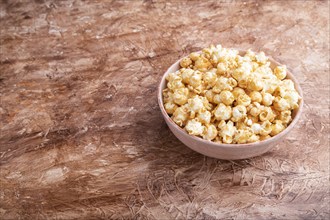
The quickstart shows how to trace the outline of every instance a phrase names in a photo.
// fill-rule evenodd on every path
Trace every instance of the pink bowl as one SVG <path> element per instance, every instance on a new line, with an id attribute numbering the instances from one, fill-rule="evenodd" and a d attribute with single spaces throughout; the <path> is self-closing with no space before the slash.
<path id="1" fill-rule="evenodd" d="M 169 73 L 177 71 L 180 67 L 179 64 L 181 59 L 176 62 L 166 71 L 161 80 L 158 89 L 158 103 L 162 114 L 168 126 L 173 133 L 180 141 L 193 150 L 207 156 L 220 159 L 233 160 L 244 159 L 260 155 L 267 152 L 286 136 L 293 128 L 297 123 L 301 115 L 303 106 L 303 98 L 301 98 L 298 109 L 294 110 L 293 115 L 293 119 L 289 126 L 283 131 L 277 135 L 269 139 L 262 141 L 253 143 L 243 144 L 221 144 L 210 141 L 194 136 L 190 135 L 183 129 L 175 123 L 173 121 L 169 116 L 165 110 L 163 104 L 163 97 L 162 92 L 166 87 L 166 80 L 165 78 Z M 287 71 L 287 78 L 291 79 L 294 83 L 296 89 L 301 97 L 303 97 L 301 88 L 291 72 Z M 271 64 L 272 69 L 277 65 L 282 65 L 269 57 Z M 240 51 L 240 55 L 245 54 L 245 51 Z"/>

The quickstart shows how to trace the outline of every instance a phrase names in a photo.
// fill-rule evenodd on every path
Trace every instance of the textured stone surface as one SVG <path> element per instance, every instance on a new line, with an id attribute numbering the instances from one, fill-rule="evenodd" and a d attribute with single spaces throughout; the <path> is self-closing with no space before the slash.
<path id="1" fill-rule="evenodd" d="M 107 219 L 176 219 L 329 219 L 329 1 L 206 1 L 174 2 L 132 1 L 52 1 L 2 0 L 0 10 L 1 43 L 0 84 L 1 103 L 0 112 L 1 134 L 0 219 Z M 156 92 L 157 85 L 163 73 L 178 58 L 206 46 L 211 43 L 245 49 L 262 50 L 287 66 L 295 74 L 303 89 L 306 102 L 302 118 L 291 134 L 271 152 L 259 157 L 238 161 L 224 161 L 205 157 L 192 151 L 177 140 L 165 125 L 157 105 Z"/>

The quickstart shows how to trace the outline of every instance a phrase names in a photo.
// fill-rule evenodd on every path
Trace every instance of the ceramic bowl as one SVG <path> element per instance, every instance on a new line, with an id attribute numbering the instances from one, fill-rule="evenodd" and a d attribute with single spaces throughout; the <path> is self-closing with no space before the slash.
<path id="1" fill-rule="evenodd" d="M 299 119 L 302 112 L 303 104 L 303 98 L 300 101 L 298 109 L 294 110 L 293 115 L 293 119 L 289 126 L 285 130 L 273 137 L 259 142 L 244 144 L 221 144 L 206 140 L 202 139 L 202 138 L 190 135 L 182 128 L 175 123 L 170 117 L 167 113 L 164 108 L 162 91 L 166 88 L 166 80 L 165 78 L 169 73 L 177 71 L 180 67 L 179 65 L 181 58 L 171 66 L 165 73 L 162 78 L 158 88 L 158 103 L 162 114 L 168 126 L 173 133 L 180 141 L 193 150 L 207 156 L 220 159 L 231 160 L 244 159 L 257 156 L 262 154 L 268 151 L 280 142 L 285 136 L 289 134 L 297 123 Z M 301 97 L 303 96 L 302 91 L 297 81 L 292 74 L 288 69 L 287 74 L 287 78 L 291 79 L 294 83 L 296 89 Z M 282 65 L 273 59 L 269 57 L 269 61 L 271 62 L 271 68 L 277 65 Z M 240 51 L 240 55 L 245 54 L 245 51 Z"/>

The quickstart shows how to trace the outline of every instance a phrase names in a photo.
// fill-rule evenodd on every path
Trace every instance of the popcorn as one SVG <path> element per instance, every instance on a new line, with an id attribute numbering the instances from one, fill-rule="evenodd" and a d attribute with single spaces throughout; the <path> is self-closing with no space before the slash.
<path id="1" fill-rule="evenodd" d="M 244 78 L 238 81 L 239 88 L 240 87 L 244 89 L 247 89 L 247 87 L 249 83 L 249 79 L 248 78 Z"/>
<path id="2" fill-rule="evenodd" d="M 237 82 L 234 78 L 230 77 L 231 78 L 228 78 L 227 82 L 229 86 L 233 87 L 229 89 L 232 90 L 232 88 L 236 87 L 238 83 Z"/>
<path id="3" fill-rule="evenodd" d="M 284 111 L 290 109 L 290 103 L 285 99 L 280 97 L 276 97 L 274 100 L 274 109 L 278 110 L 279 111 Z"/>
<path id="4" fill-rule="evenodd" d="M 207 84 L 208 87 L 213 87 L 215 85 L 217 77 L 216 73 L 216 69 L 211 69 L 213 70 L 208 71 L 203 74 L 202 78 L 205 84 Z"/>
<path id="5" fill-rule="evenodd" d="M 271 133 L 269 133 L 273 136 L 277 135 L 279 133 L 285 129 L 284 124 L 283 126 L 282 121 L 278 120 L 275 120 L 273 124 L 271 126 Z"/>
<path id="6" fill-rule="evenodd" d="M 240 129 L 235 133 L 234 140 L 235 142 L 239 144 L 247 143 L 249 139 L 250 139 L 253 134 L 250 130 L 244 129 Z"/>
<path id="7" fill-rule="evenodd" d="M 272 105 L 274 98 L 270 93 L 264 92 L 262 94 L 262 104 L 266 106 L 268 106 Z"/>
<path id="8" fill-rule="evenodd" d="M 234 96 L 235 99 L 239 98 L 238 97 L 238 96 L 246 94 L 244 89 L 243 89 L 239 87 L 235 87 L 232 92 Z"/>
<path id="9" fill-rule="evenodd" d="M 242 94 L 238 96 L 236 102 L 237 100 L 237 104 L 239 105 L 248 106 L 251 102 L 251 98 L 246 94 Z"/>
<path id="10" fill-rule="evenodd" d="M 219 133 L 219 136 L 222 137 L 224 143 L 232 143 L 233 137 L 236 131 L 236 127 L 234 125 L 232 121 L 230 121 L 226 124 L 223 120 L 221 127 L 221 129 Z"/>
<path id="11" fill-rule="evenodd" d="M 246 118 L 245 123 L 249 126 L 250 126 L 254 123 L 253 122 L 250 118 Z"/>
<path id="12" fill-rule="evenodd" d="M 255 57 L 256 61 L 260 64 L 265 64 L 268 60 L 268 58 L 266 57 L 264 52 L 262 52 L 258 53 Z"/>
<path id="13" fill-rule="evenodd" d="M 167 83 L 167 87 L 171 90 L 173 90 L 173 91 L 180 88 L 184 88 L 185 86 L 182 82 L 181 80 L 173 80 L 175 81 L 170 81 Z"/>
<path id="14" fill-rule="evenodd" d="M 171 102 L 168 102 L 164 104 L 164 107 L 167 113 L 169 114 L 173 114 L 178 106 L 175 104 Z"/>
<path id="15" fill-rule="evenodd" d="M 262 129 L 259 133 L 263 136 L 266 136 L 270 134 L 272 130 L 272 129 L 271 125 L 272 126 L 271 122 L 267 121 L 263 121 L 261 125 Z"/>
<path id="16" fill-rule="evenodd" d="M 258 123 L 259 122 L 259 118 L 251 115 L 247 115 L 248 120 L 249 119 L 254 123 Z"/>
<path id="17" fill-rule="evenodd" d="M 200 54 L 196 52 L 194 52 L 190 54 L 189 57 L 192 61 L 196 61 L 200 56 Z"/>
<path id="18" fill-rule="evenodd" d="M 281 87 L 279 85 L 275 90 L 274 89 L 273 96 L 278 97 L 276 96 L 283 97 L 284 97 L 287 91 L 284 87 Z"/>
<path id="19" fill-rule="evenodd" d="M 190 69 L 184 69 L 182 72 L 182 81 L 187 84 L 189 83 L 190 79 L 194 72 L 194 70 Z M 168 78 L 167 80 L 169 80 Z"/>
<path id="20" fill-rule="evenodd" d="M 277 87 L 278 82 L 274 81 L 276 80 L 270 79 L 263 79 L 264 85 L 262 92 L 273 94 Z"/>
<path id="21" fill-rule="evenodd" d="M 181 75 L 180 71 L 176 71 L 176 72 L 168 74 L 166 78 L 168 81 L 180 81 L 181 79 Z"/>
<path id="22" fill-rule="evenodd" d="M 225 63 L 219 63 L 217 66 L 217 74 L 220 75 L 224 75 L 228 72 L 226 71 L 229 71 L 228 65 Z"/>
<path id="23" fill-rule="evenodd" d="M 261 137 L 255 134 L 253 134 L 248 138 L 247 142 L 250 143 L 259 141 L 260 138 Z"/>
<path id="24" fill-rule="evenodd" d="M 283 89 L 284 88 L 287 90 L 295 90 L 294 84 L 292 80 L 288 79 L 284 79 L 282 82 Z"/>
<path id="25" fill-rule="evenodd" d="M 263 98 L 261 93 L 256 91 L 253 91 L 249 93 L 249 96 L 252 102 L 260 102 L 258 103 L 262 102 L 262 100 Z"/>
<path id="26" fill-rule="evenodd" d="M 216 104 L 220 104 L 222 102 L 221 99 L 221 95 L 219 94 L 215 94 L 213 98 L 213 102 Z"/>
<path id="27" fill-rule="evenodd" d="M 249 111 L 249 114 L 254 117 L 258 117 L 261 111 L 261 108 L 259 107 L 260 105 L 259 106 L 255 105 L 255 107 L 253 104 Z"/>
<path id="28" fill-rule="evenodd" d="M 259 136 L 260 138 L 259 137 L 260 141 L 266 140 L 272 137 L 269 135 L 265 135 L 267 136 Z"/>
<path id="29" fill-rule="evenodd" d="M 180 62 L 180 66 L 184 68 L 188 68 L 192 63 L 192 60 L 190 58 L 187 57 L 183 58 Z"/>
<path id="30" fill-rule="evenodd" d="M 201 123 L 194 119 L 191 120 L 190 119 L 185 127 L 186 130 L 189 134 L 194 135 L 202 135 L 204 131 L 204 127 L 205 128 Z"/>
<path id="31" fill-rule="evenodd" d="M 203 138 L 207 140 L 212 140 L 216 138 L 218 134 L 218 132 L 215 126 L 216 125 L 211 124 L 209 125 L 208 125 L 204 131 Z"/>
<path id="32" fill-rule="evenodd" d="M 186 125 L 185 124 L 186 120 L 187 122 L 188 116 L 188 111 L 186 107 L 187 106 L 183 106 L 176 108 L 176 109 L 173 114 L 172 118 L 174 122 L 180 126 Z"/>
<path id="33" fill-rule="evenodd" d="M 219 129 L 223 129 L 226 124 L 225 120 L 221 120 L 218 125 L 218 127 Z"/>
<path id="34" fill-rule="evenodd" d="M 198 112 L 200 110 L 204 108 L 204 106 L 202 98 L 203 97 L 197 96 L 194 97 L 188 100 L 188 106 L 190 110 L 190 111 L 194 112 Z"/>
<path id="35" fill-rule="evenodd" d="M 286 76 L 286 66 L 284 65 L 282 66 L 278 66 L 274 69 L 274 73 L 278 79 L 283 80 Z"/>
<path id="36" fill-rule="evenodd" d="M 225 77 L 221 76 L 217 79 L 217 80 L 214 87 L 212 89 L 213 92 L 218 93 L 219 93 L 224 90 L 231 90 L 234 88 L 228 84 L 228 81 L 229 79 Z"/>
<path id="37" fill-rule="evenodd" d="M 230 106 L 227 106 L 222 103 L 220 103 L 215 109 L 213 113 L 215 118 L 218 120 L 226 120 L 230 119 L 232 114 L 232 110 Z"/>
<path id="38" fill-rule="evenodd" d="M 212 115 L 211 112 L 207 111 L 208 110 L 204 110 L 200 112 L 197 117 L 200 122 L 203 122 L 201 123 L 208 125 L 206 124 L 210 124 L 211 119 Z"/>
<path id="39" fill-rule="evenodd" d="M 201 72 L 197 71 L 194 71 L 189 78 L 188 83 L 190 85 L 193 87 L 199 87 L 197 86 L 201 85 L 202 81 L 202 76 Z"/>
<path id="40" fill-rule="evenodd" d="M 215 102 L 213 101 L 215 94 L 212 90 L 208 90 L 205 92 L 205 96 L 209 102 Z"/>
<path id="41" fill-rule="evenodd" d="M 212 65 L 208 59 L 204 57 L 200 56 L 201 57 L 198 57 L 194 64 L 194 68 L 197 70 L 203 71 L 204 72 L 211 68 L 212 66 Z"/>
<path id="42" fill-rule="evenodd" d="M 250 129 L 248 128 L 250 127 L 246 124 L 244 119 L 239 121 L 238 120 L 235 124 L 235 127 L 240 130 Z"/>
<path id="43" fill-rule="evenodd" d="M 189 91 L 187 88 L 180 88 L 176 90 L 175 90 L 173 94 L 173 99 L 174 103 L 178 104 L 179 105 L 184 105 L 186 102 L 187 104 Z"/>
<path id="44" fill-rule="evenodd" d="M 248 80 L 247 89 L 254 91 L 259 91 L 263 89 L 263 82 L 261 80 L 254 78 L 249 78 Z"/>
<path id="45" fill-rule="evenodd" d="M 261 121 L 270 121 L 274 120 L 275 116 L 276 116 L 273 111 L 270 107 L 263 107 L 265 108 L 261 109 L 261 111 L 259 115 L 260 122 Z"/>
<path id="46" fill-rule="evenodd" d="M 206 140 L 218 143 L 237 144 L 251 143 L 265 140 L 282 132 L 292 120 L 292 111 L 299 107 L 299 100 L 301 99 L 291 79 L 286 79 L 288 69 L 284 65 L 271 68 L 267 56 L 262 52 L 258 53 L 248 50 L 244 56 L 239 55 L 237 50 L 224 48 L 220 45 L 214 46 L 212 45 L 198 53 L 194 52 L 180 61 L 181 69 L 166 76 L 167 86 L 163 91 L 164 108 L 175 123 L 186 130 L 188 134 L 201 137 Z"/>
<path id="47" fill-rule="evenodd" d="M 251 127 L 252 130 L 254 134 L 259 134 L 260 133 L 262 129 L 261 125 L 257 123 L 253 123 Z"/>
<path id="48" fill-rule="evenodd" d="M 222 138 L 223 141 L 221 142 L 228 144 L 232 143 L 233 142 L 233 138 L 234 137 L 230 136 L 227 135 Z"/>
<path id="49" fill-rule="evenodd" d="M 290 105 L 290 108 L 295 109 L 296 107 L 296 105 L 301 97 L 299 95 L 296 91 L 289 91 L 285 93 L 283 97 Z"/>
<path id="50" fill-rule="evenodd" d="M 291 115 L 291 111 L 289 110 L 284 111 L 280 112 L 279 116 L 278 114 L 278 119 L 284 123 L 285 124 L 287 124 L 291 122 L 292 120 Z"/>
<path id="51" fill-rule="evenodd" d="M 231 119 L 233 122 L 237 122 L 242 119 L 246 116 L 247 111 L 245 107 L 246 106 L 240 105 L 238 105 L 234 107 L 232 111 L 232 115 L 233 115 Z"/>
<path id="52" fill-rule="evenodd" d="M 222 91 L 220 94 L 220 101 L 226 105 L 229 106 L 233 103 L 235 99 L 233 95 L 230 91 L 224 90 L 226 91 Z"/>
<path id="53" fill-rule="evenodd" d="M 249 51 L 248 49 L 244 57 L 245 58 L 247 58 L 251 61 L 255 61 L 255 53 L 252 51 L 251 50 L 250 48 Z"/>

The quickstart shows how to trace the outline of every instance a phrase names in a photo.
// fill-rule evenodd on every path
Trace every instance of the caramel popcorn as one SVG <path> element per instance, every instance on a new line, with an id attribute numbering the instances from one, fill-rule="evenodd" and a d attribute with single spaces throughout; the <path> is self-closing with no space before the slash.
<path id="1" fill-rule="evenodd" d="M 223 48 L 220 44 L 203 49 L 201 53 L 194 52 L 180 61 L 181 68 L 177 71 L 167 75 L 167 88 L 163 89 L 164 105 L 165 109 L 175 123 L 186 130 L 188 134 L 200 137 L 206 140 L 213 141 L 217 143 L 240 144 L 255 142 L 265 140 L 282 132 L 292 121 L 292 111 L 299 107 L 299 102 L 301 98 L 295 89 L 293 81 L 287 78 L 287 66 L 278 66 L 272 69 L 266 55 L 262 52 L 258 53 L 248 50 L 242 57 L 238 50 Z"/>

